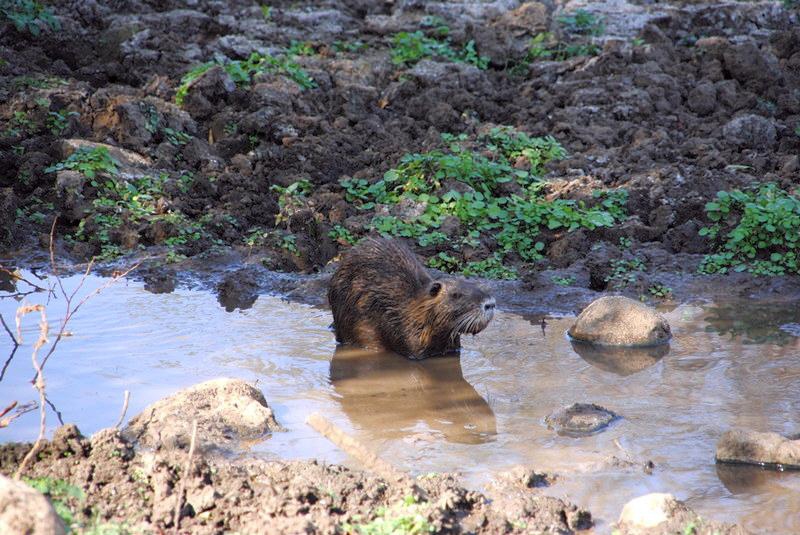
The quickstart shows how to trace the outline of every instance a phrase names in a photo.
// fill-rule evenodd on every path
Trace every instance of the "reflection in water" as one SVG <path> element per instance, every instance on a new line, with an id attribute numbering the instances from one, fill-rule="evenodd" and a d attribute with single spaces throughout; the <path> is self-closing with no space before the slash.
<path id="1" fill-rule="evenodd" d="M 450 442 L 476 444 L 493 440 L 496 433 L 496 418 L 489 405 L 464 378 L 459 357 L 455 355 L 432 358 L 420 361 L 412 361 L 393 353 L 373 351 L 345 346 L 338 346 L 330 363 L 330 378 L 344 412 L 355 425 L 386 438 L 399 438 L 415 433 L 414 429 L 419 422 L 440 433 Z"/>
<path id="2" fill-rule="evenodd" d="M 716 472 L 719 479 L 728 491 L 732 494 L 753 494 L 767 490 L 771 487 L 777 485 L 780 481 L 782 477 L 789 479 L 793 475 L 786 476 L 784 472 L 764 468 L 757 466 L 741 464 L 723 463 L 716 463 Z"/>
<path id="3" fill-rule="evenodd" d="M 781 326 L 795 324 L 800 322 L 800 310 L 795 303 L 782 304 L 778 303 L 749 303 L 745 314 L 740 302 L 717 304 L 706 308 L 707 315 L 703 318 L 707 324 L 705 332 L 716 332 L 722 335 L 729 335 L 733 338 L 741 335 L 745 344 L 761 344 L 768 343 L 782 345 L 790 344 L 797 340 L 797 336 L 792 333 L 792 329 L 782 329 Z"/>
<path id="4" fill-rule="evenodd" d="M 593 366 L 621 376 L 626 376 L 636 373 L 653 365 L 669 353 L 670 344 L 662 344 L 655 346 L 638 348 L 634 347 L 612 347 L 598 346 L 582 342 L 571 340 L 572 349 L 584 360 Z"/>

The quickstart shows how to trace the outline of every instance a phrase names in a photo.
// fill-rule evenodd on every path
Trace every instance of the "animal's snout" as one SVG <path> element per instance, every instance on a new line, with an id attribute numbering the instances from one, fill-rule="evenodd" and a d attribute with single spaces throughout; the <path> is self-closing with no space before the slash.
<path id="1" fill-rule="evenodd" d="M 496 306 L 496 302 L 494 298 L 486 299 L 483 303 L 483 310 L 487 312 L 494 312 L 494 310 Z"/>

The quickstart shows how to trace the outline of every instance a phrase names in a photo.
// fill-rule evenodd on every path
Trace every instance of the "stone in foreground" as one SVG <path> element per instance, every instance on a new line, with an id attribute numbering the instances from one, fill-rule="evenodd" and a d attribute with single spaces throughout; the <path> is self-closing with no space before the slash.
<path id="1" fill-rule="evenodd" d="M 609 346 L 642 347 L 658 345 L 667 342 L 671 336 L 671 329 L 666 319 L 652 308 L 632 299 L 622 296 L 605 296 L 594 301 L 584 309 L 568 332 L 571 339 L 593 344 Z"/>
<path id="2" fill-rule="evenodd" d="M 151 405 L 129 422 L 123 433 L 126 439 L 136 442 L 141 446 L 148 447 L 187 448 L 190 442 L 193 420 L 197 419 L 197 436 L 196 447 L 202 450 L 217 448 L 229 449 L 239 440 L 254 440 L 280 428 L 262 393 L 247 383 L 236 379 L 223 378 L 208 381 L 178 392 Z"/>
<path id="3" fill-rule="evenodd" d="M 65 533 L 64 527 L 48 499 L 43 495 L 26 484 L 0 475 L 0 534 L 52 535 L 61 535 Z"/>
<path id="4" fill-rule="evenodd" d="M 722 435 L 717 444 L 716 455 L 716 461 L 721 462 L 751 464 L 780 469 L 800 469 L 800 439 L 793 440 L 776 433 L 764 433 L 738 429 L 728 431 Z"/>

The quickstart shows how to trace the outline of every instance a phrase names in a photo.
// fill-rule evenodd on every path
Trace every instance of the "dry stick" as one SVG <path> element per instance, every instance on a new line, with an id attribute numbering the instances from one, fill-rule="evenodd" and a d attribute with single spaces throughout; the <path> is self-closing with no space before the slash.
<path id="1" fill-rule="evenodd" d="M 197 426 L 197 421 L 195 418 L 192 425 L 192 431 L 189 450 L 186 464 L 184 468 L 179 487 L 177 498 L 176 506 L 173 517 L 174 533 L 177 534 L 178 532 L 183 501 L 183 497 L 185 490 L 185 481 L 191 469 L 196 440 Z"/>
<path id="2" fill-rule="evenodd" d="M 5 362 L 3 366 L 0 370 L 0 381 L 1 383 L 8 368 L 14 357 L 17 350 L 18 350 L 19 346 L 17 344 L 12 350 L 8 358 Z"/>
<path id="3" fill-rule="evenodd" d="M 8 417 L 0 419 L 0 429 L 8 426 L 16 419 L 23 415 L 36 409 L 37 408 L 35 403 L 29 403 L 31 404 L 26 404 L 17 408 L 17 411 L 12 415 Z M 17 402 L 15 401 L 0 414 L 0 418 L 1 417 L 16 406 Z"/>
<path id="4" fill-rule="evenodd" d="M 31 282 L 27 279 L 23 277 L 16 271 L 12 271 L 4 266 L 0 265 L 0 271 L 4 272 L 16 280 L 22 281 L 34 289 L 34 291 L 49 291 L 49 289 L 42 287 Z M 18 292 L 18 293 L 26 295 L 34 292 Z"/>
<path id="5" fill-rule="evenodd" d="M 129 401 L 130 395 L 130 391 L 126 390 L 124 392 L 124 401 L 121 413 L 119 418 L 115 426 L 115 428 L 119 429 L 123 422 L 128 408 Z"/>
<path id="6" fill-rule="evenodd" d="M 42 368 L 37 358 L 39 349 L 46 343 L 49 330 L 44 305 L 23 305 L 17 312 L 17 317 L 20 318 L 20 310 L 25 314 L 36 311 L 40 312 L 40 335 L 33 347 L 31 359 L 36 372 L 34 385 L 39 394 L 40 425 L 39 434 L 36 441 L 31 449 L 23 459 L 14 475 L 14 479 L 19 480 L 27 465 L 38 451 L 44 438 L 46 427 L 46 412 L 45 383 Z"/>
<path id="7" fill-rule="evenodd" d="M 341 449 L 361 463 L 364 467 L 372 471 L 387 480 L 411 480 L 409 475 L 399 470 L 373 453 L 361 443 L 344 432 L 324 417 L 317 413 L 313 413 L 306 419 L 306 423 Z"/>

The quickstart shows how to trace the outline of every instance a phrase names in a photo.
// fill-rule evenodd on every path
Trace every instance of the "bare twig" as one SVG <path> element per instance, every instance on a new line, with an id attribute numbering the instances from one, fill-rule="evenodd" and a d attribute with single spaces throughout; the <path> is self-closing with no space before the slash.
<path id="1" fill-rule="evenodd" d="M 64 425 L 65 421 L 64 423 L 63 417 L 61 411 L 59 411 L 53 402 L 47 397 L 45 397 L 45 400 L 47 404 L 52 410 L 56 415 L 58 419 L 60 425 Z"/>
<path id="2" fill-rule="evenodd" d="M 18 407 L 16 401 L 15 401 L 0 413 L 0 428 L 7 427 L 16 419 L 23 415 L 36 409 L 36 404 L 32 402 Z M 14 414 L 5 418 L 1 418 L 16 407 L 17 409 Z"/>
<path id="3" fill-rule="evenodd" d="M 3 317 L 1 313 L 0 315 L 0 322 L 5 330 L 11 338 L 15 348 L 19 345 L 19 343 L 14 335 L 11 330 L 10 330 Z"/>
<path id="4" fill-rule="evenodd" d="M 1 383 L 9 366 L 15 355 L 15 354 L 19 347 L 17 344 L 13 348 L 8 358 L 4 364 L 2 370 L 0 370 L 0 381 Z"/>
<path id="5" fill-rule="evenodd" d="M 46 407 L 45 384 L 41 366 L 37 358 L 39 350 L 48 340 L 49 326 L 47 321 L 45 307 L 42 305 L 23 305 L 18 309 L 17 318 L 21 318 L 20 309 L 25 314 L 36 311 L 40 312 L 40 335 L 33 347 L 31 358 L 33 366 L 36 371 L 34 386 L 39 394 L 40 427 L 38 437 L 32 448 L 23 459 L 13 478 L 19 480 L 27 465 L 38 451 L 44 438 L 46 427 Z"/>
<path id="6" fill-rule="evenodd" d="M 181 513 L 184 497 L 186 479 L 190 474 L 196 441 L 197 425 L 197 421 L 195 418 L 192 425 L 192 431 L 189 450 L 185 467 L 181 475 L 181 479 L 177 496 L 176 509 L 175 507 L 173 518 L 174 533 L 177 535 L 179 528 Z"/>
<path id="7" fill-rule="evenodd" d="M 115 426 L 115 428 L 119 429 L 123 422 L 128 408 L 129 401 L 130 395 L 130 391 L 126 390 L 124 392 L 124 401 L 121 413 L 119 418 Z"/>
<path id="8" fill-rule="evenodd" d="M 346 434 L 339 428 L 318 413 L 313 413 L 307 418 L 306 423 L 341 449 L 361 463 L 364 467 L 374 472 L 385 479 L 394 481 L 399 480 L 411 481 L 410 475 L 399 470 L 389 463 L 380 458 L 368 449 L 361 443 L 352 437 Z"/>
<path id="9" fill-rule="evenodd" d="M 30 292 L 18 292 L 18 294 L 26 295 L 30 293 L 39 292 L 46 292 L 50 290 L 34 283 L 20 275 L 17 271 L 13 271 L 1 265 L 0 266 L 0 271 L 1 271 L 9 275 L 12 279 L 23 282 L 29 286 L 34 289 Z"/>

